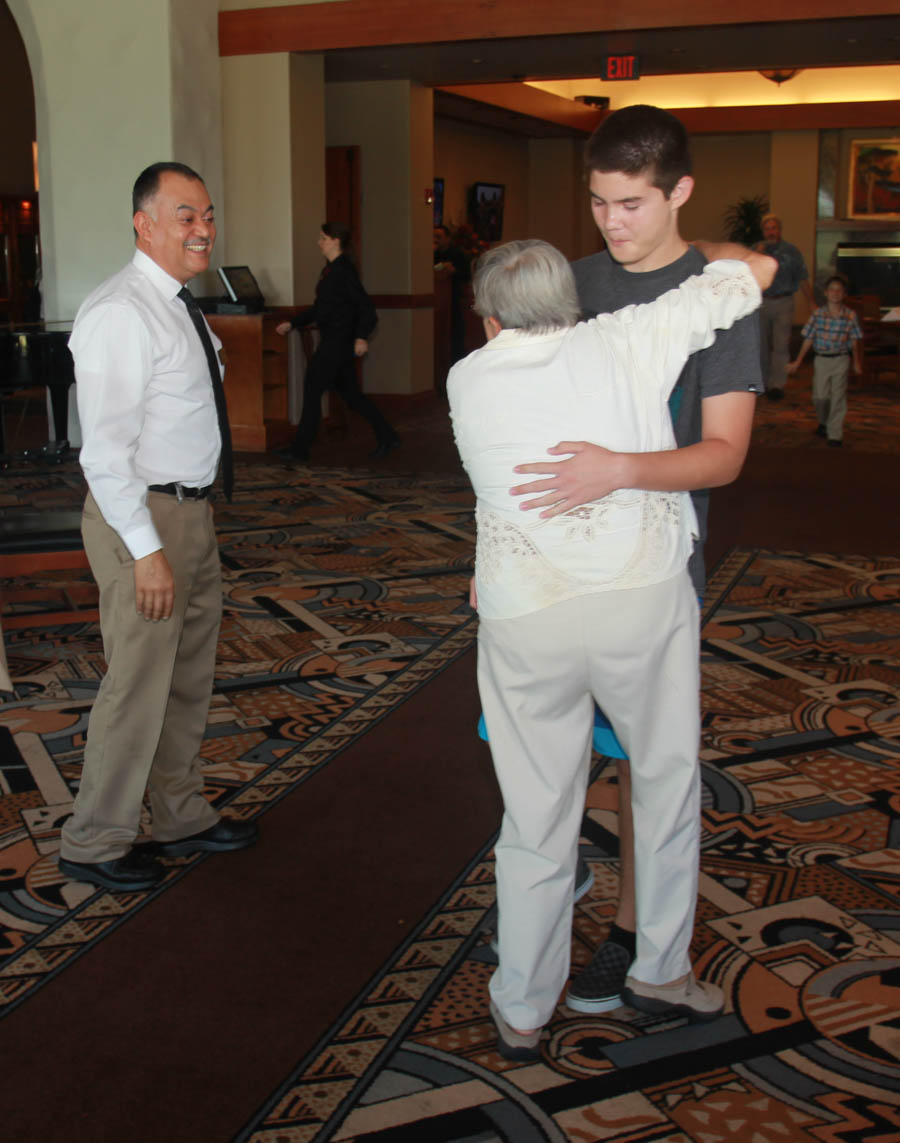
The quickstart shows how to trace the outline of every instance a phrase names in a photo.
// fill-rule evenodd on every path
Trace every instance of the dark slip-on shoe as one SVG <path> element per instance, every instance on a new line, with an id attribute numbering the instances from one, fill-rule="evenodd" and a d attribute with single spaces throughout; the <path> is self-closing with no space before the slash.
<path id="1" fill-rule="evenodd" d="M 91 883 L 113 891 L 128 892 L 143 890 L 156 886 L 164 876 L 165 872 L 152 855 L 146 852 L 147 846 L 140 846 L 121 857 L 107 861 L 95 863 L 80 862 L 60 857 L 58 863 L 59 871 L 74 880 Z"/>
<path id="2" fill-rule="evenodd" d="M 243 849 L 255 843 L 258 837 L 258 827 L 255 823 L 226 818 L 221 818 L 215 825 L 202 832 L 169 842 L 153 841 L 153 854 L 166 858 L 186 856 L 199 852 L 225 852 Z"/>

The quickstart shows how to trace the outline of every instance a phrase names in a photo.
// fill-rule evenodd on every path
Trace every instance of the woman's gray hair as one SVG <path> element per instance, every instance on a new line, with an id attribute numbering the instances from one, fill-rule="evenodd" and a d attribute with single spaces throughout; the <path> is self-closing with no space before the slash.
<path id="1" fill-rule="evenodd" d="M 475 312 L 482 317 L 495 317 L 503 328 L 515 328 L 536 333 L 542 333 L 573 326 L 579 321 L 580 311 L 574 277 L 568 261 L 560 251 L 543 240 L 531 239 L 510 242 L 487 252 L 479 259 L 474 277 Z"/>

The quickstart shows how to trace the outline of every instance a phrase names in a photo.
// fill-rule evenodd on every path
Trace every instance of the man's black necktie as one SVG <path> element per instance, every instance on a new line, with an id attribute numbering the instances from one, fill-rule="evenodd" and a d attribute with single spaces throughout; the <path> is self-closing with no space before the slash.
<path id="1" fill-rule="evenodd" d="M 200 338 L 207 358 L 221 438 L 221 461 L 223 489 L 227 500 L 232 501 L 234 478 L 233 450 L 225 396 L 217 356 L 208 332 L 202 311 L 186 285 L 179 291 L 178 296 L 184 303 Z"/>

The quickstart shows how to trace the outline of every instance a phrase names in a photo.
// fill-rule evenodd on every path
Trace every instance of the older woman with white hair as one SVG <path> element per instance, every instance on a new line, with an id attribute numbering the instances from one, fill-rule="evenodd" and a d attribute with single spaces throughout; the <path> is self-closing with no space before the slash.
<path id="1" fill-rule="evenodd" d="M 730 245 L 744 260 L 719 261 L 649 305 L 634 306 L 581 323 L 573 275 L 563 254 L 543 241 L 508 242 L 482 257 L 475 275 L 475 309 L 483 319 L 488 342 L 450 370 L 448 393 L 457 446 L 476 493 L 477 540 L 473 600 L 479 611 L 478 684 L 505 811 L 496 852 L 499 965 L 489 984 L 499 1049 L 508 1059 L 536 1058 L 541 1032 L 555 1009 L 569 972 L 573 881 L 588 772 L 595 701 L 607 712 L 632 766 L 637 888 L 637 954 L 629 972 L 625 996 L 636 1006 L 710 1020 L 724 1007 L 721 991 L 692 977 L 689 952 L 697 890 L 700 827 L 698 605 L 686 568 L 697 527 L 689 493 L 622 490 L 549 520 L 526 517 L 509 494 L 515 464 L 543 453 L 547 441 L 588 439 L 620 453 L 675 448 L 667 400 L 686 358 L 760 304 L 760 290 L 774 274 L 773 260 Z"/>

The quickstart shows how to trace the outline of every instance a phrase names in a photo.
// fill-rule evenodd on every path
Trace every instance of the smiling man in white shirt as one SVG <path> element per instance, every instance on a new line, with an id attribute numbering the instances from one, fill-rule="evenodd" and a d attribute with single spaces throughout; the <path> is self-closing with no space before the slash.
<path id="1" fill-rule="evenodd" d="M 59 867 L 67 876 L 117 891 L 152 888 L 165 873 L 157 858 L 244 848 L 257 838 L 254 824 L 221 818 L 204 797 L 199 757 L 212 689 L 221 605 L 219 558 L 209 494 L 223 450 L 223 482 L 230 492 L 230 441 L 216 340 L 184 286 L 208 266 L 216 234 L 213 207 L 200 175 L 180 163 L 156 163 L 138 176 L 133 193 L 134 257 L 127 266 L 96 289 L 80 307 L 71 338 L 83 439 L 80 460 L 89 488 L 81 524 L 85 549 L 100 590 L 100 619 L 107 669 L 90 716 L 82 778 L 71 817 L 63 825 Z M 154 843 L 134 848 L 145 790 L 149 790 Z"/>

